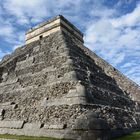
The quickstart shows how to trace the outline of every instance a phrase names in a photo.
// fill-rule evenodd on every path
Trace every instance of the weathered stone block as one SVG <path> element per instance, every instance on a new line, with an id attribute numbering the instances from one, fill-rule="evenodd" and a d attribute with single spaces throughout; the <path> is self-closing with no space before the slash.
<path id="1" fill-rule="evenodd" d="M 23 127 L 24 123 L 24 121 L 6 121 L 2 120 L 4 121 L 0 121 L 0 128 L 6 128 L 17 129 L 21 129 Z"/>
<path id="2" fill-rule="evenodd" d="M 65 80 L 66 81 L 77 81 L 77 77 L 75 71 L 70 71 L 72 72 L 66 73 L 64 74 Z"/>
<path id="3" fill-rule="evenodd" d="M 65 124 L 59 124 L 51 125 L 45 124 L 44 127 L 46 129 L 56 129 L 60 130 L 61 129 L 65 129 L 67 125 Z"/>
<path id="4" fill-rule="evenodd" d="M 5 110 L 4 109 L 0 109 L 0 116 L 3 116 L 5 112 Z"/>
<path id="5" fill-rule="evenodd" d="M 49 129 L 50 125 L 49 124 L 45 124 L 43 128 L 48 129 Z"/>
<path id="6" fill-rule="evenodd" d="M 55 124 L 57 125 L 51 125 L 50 124 L 49 129 L 64 129 L 66 125 L 62 124 L 57 124 L 59 125 Z"/>
<path id="7" fill-rule="evenodd" d="M 91 118 L 86 120 L 80 119 L 78 121 L 78 123 L 77 121 L 73 128 L 75 130 L 109 130 L 109 126 L 108 125 L 105 121 L 105 120 L 98 118 L 99 119 L 95 118 Z"/>
<path id="8" fill-rule="evenodd" d="M 23 129 L 28 130 L 37 130 L 41 128 L 42 124 L 40 123 L 26 123 L 25 122 L 24 127 Z"/>
<path id="9" fill-rule="evenodd" d="M 75 88 L 76 89 L 70 89 L 66 97 L 69 98 L 80 97 L 78 98 L 82 97 L 86 97 L 86 91 L 84 86 L 79 83 L 78 83 Z"/>
<path id="10" fill-rule="evenodd" d="M 37 46 L 33 48 L 33 52 L 35 53 L 39 52 L 40 46 Z"/>

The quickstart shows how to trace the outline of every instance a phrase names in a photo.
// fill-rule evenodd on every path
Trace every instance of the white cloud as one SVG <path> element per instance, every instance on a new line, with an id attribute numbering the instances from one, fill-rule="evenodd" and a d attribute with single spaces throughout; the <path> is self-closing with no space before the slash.
<path id="1" fill-rule="evenodd" d="M 125 70 L 126 69 L 133 66 L 133 67 L 136 66 L 135 62 L 128 62 L 126 63 L 120 67 Z"/>
<path id="2" fill-rule="evenodd" d="M 50 15 L 46 9 L 47 7 L 48 4 L 49 6 L 49 1 L 47 0 L 5 0 L 4 7 L 8 13 L 14 16 L 16 16 L 16 17 L 18 21 L 18 23 L 23 24 L 28 24 L 29 22 L 35 18 L 37 19 L 41 19 L 45 17 L 46 15 Z"/>
<path id="3" fill-rule="evenodd" d="M 129 64 L 128 62 L 126 66 L 125 64 L 123 70 L 122 68 L 123 73 L 124 73 L 129 77 L 140 85 L 140 78 L 139 80 L 140 74 L 140 62 L 131 62 L 131 60 Z"/>
<path id="4" fill-rule="evenodd" d="M 114 28 L 111 23 L 108 19 L 100 19 L 100 20 L 96 22 L 94 20 L 92 24 L 90 24 L 92 25 L 87 27 L 85 39 L 85 44 L 88 45 L 89 48 L 97 52 L 98 53 L 107 60 L 116 66 L 118 64 L 124 59 L 125 55 L 122 51 L 120 54 L 120 50 L 123 48 L 120 45 L 116 46 L 118 43 L 118 38 L 119 38 L 121 33 L 120 30 Z"/>
<path id="5" fill-rule="evenodd" d="M 110 17 L 115 14 L 116 14 L 116 10 L 115 9 L 111 9 L 110 7 L 110 9 L 104 6 L 103 4 L 103 0 L 98 1 L 94 0 L 93 2 L 92 9 L 90 12 L 90 16 L 93 17 L 103 18 L 101 19 L 105 18 Z"/>
<path id="6" fill-rule="evenodd" d="M 12 35 L 13 33 L 13 28 L 12 28 L 9 26 L 2 26 L 0 30 L 0 36 L 2 36 L 7 37 Z"/>
<path id="7" fill-rule="evenodd" d="M 135 26 L 140 25 L 140 4 L 138 4 L 136 8 L 135 8 L 133 12 L 127 14 L 120 17 L 121 18 L 114 19 L 112 20 L 112 24 L 116 27 L 131 26 Z"/>
<path id="8" fill-rule="evenodd" d="M 99 10 L 99 6 L 95 11 L 100 11 L 95 14 L 92 15 L 99 17 L 100 18 L 94 19 L 88 23 L 85 33 L 85 45 L 102 57 L 125 74 L 129 77 L 134 80 L 138 83 L 140 83 L 140 72 L 139 61 L 138 63 L 140 56 L 140 35 L 139 37 L 140 29 L 140 4 L 137 5 L 137 6 L 131 13 L 123 15 L 119 17 L 115 16 L 117 11 L 112 9 L 106 9 L 106 7 L 102 6 L 102 10 Z M 130 64 L 129 60 L 133 60 Z M 94 14 L 94 9 L 93 12 Z"/>
<path id="9" fill-rule="evenodd" d="M 3 7 L 4 7 L 6 12 L 11 15 L 15 17 L 17 23 L 22 25 L 27 24 L 36 23 L 40 22 L 44 19 L 53 15 L 64 14 L 66 17 L 75 18 L 79 17 L 81 10 L 83 10 L 85 5 L 83 4 L 89 2 L 89 0 L 88 0 L 85 2 L 81 0 L 74 0 L 76 1 L 68 0 L 31 0 L 5 0 L 4 4 L 3 2 Z"/>
<path id="10" fill-rule="evenodd" d="M 2 15 L 3 11 L 0 5 L 0 17 Z"/>
<path id="11" fill-rule="evenodd" d="M 15 43 L 13 42 L 15 39 L 15 35 L 14 37 L 15 33 L 15 29 L 12 24 L 11 25 L 8 21 L 4 20 L 1 16 L 0 19 L 0 38 L 7 42 L 11 43 L 11 42 Z M 3 22 L 4 21 L 6 22 Z"/>

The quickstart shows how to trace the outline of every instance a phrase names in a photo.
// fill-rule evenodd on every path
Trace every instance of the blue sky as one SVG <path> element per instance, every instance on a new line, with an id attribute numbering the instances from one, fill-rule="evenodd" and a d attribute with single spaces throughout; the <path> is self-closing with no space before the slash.
<path id="1" fill-rule="evenodd" d="M 61 14 L 63 15 L 80 29 L 84 34 L 85 45 L 93 51 L 103 58 L 130 78 L 140 85 L 140 0 L 1 0 L 0 7 L 0 60 L 6 54 L 11 52 L 19 46 L 24 45 L 24 35 L 26 30 L 39 23 L 51 17 Z"/>

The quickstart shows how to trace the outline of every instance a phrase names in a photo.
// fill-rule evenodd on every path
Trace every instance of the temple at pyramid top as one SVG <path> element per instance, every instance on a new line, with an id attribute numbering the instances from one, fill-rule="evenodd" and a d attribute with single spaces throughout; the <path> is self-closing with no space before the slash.
<path id="1" fill-rule="evenodd" d="M 32 42 L 43 38 L 44 37 L 45 37 L 57 31 L 63 31 L 68 34 L 72 35 L 78 39 L 79 41 L 83 43 L 84 42 L 83 39 L 83 33 L 79 30 L 71 23 L 61 15 L 60 15 L 58 16 L 57 16 L 38 25 L 30 29 L 26 32 L 25 38 L 26 44 L 28 44 Z"/>

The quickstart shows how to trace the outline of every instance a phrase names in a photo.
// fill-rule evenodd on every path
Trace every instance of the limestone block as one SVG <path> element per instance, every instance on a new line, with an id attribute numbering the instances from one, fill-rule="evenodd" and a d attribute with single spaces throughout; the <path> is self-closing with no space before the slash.
<path id="1" fill-rule="evenodd" d="M 59 129 L 57 130 L 61 129 L 65 129 L 66 128 L 66 124 L 55 124 L 51 125 L 45 124 L 44 127 L 46 129 Z"/>
<path id="2" fill-rule="evenodd" d="M 33 48 L 33 52 L 35 53 L 39 52 L 40 46 L 37 46 Z"/>
<path id="3" fill-rule="evenodd" d="M 76 89 L 77 91 L 80 96 L 85 96 L 85 87 L 80 83 L 79 83 L 76 85 Z"/>
<path id="4" fill-rule="evenodd" d="M 23 68 L 29 67 L 33 64 L 34 58 L 35 57 L 30 57 L 25 60 L 20 62 L 17 62 L 16 66 L 17 64 L 16 69 L 16 70 L 25 69 Z"/>
<path id="5" fill-rule="evenodd" d="M 0 108 L 7 109 L 11 108 L 12 109 L 16 109 L 18 106 L 19 105 L 14 102 L 6 102 L 1 104 L 0 103 Z M 4 110 L 3 111 L 4 113 Z M 0 112 L 1 112 L 1 111 L 0 110 Z"/>
<path id="6" fill-rule="evenodd" d="M 86 98 L 84 97 L 74 97 L 70 98 L 66 98 L 65 103 L 65 104 L 72 105 L 77 104 L 81 104 L 86 105 L 87 101 L 86 103 Z"/>
<path id="7" fill-rule="evenodd" d="M 72 65 L 73 64 L 73 60 L 71 59 L 67 59 L 66 63 L 64 64 Z"/>
<path id="8" fill-rule="evenodd" d="M 3 73 L 2 76 L 3 82 L 7 81 L 8 75 L 7 71 L 6 73 Z"/>
<path id="9" fill-rule="evenodd" d="M 10 83 L 14 83 L 18 82 L 19 79 L 18 78 L 14 78 L 7 81 Z"/>
<path id="10" fill-rule="evenodd" d="M 45 72 L 43 73 L 48 72 L 55 71 L 55 68 L 53 66 L 49 66 L 49 67 L 43 69 L 42 72 Z"/>
<path id="11" fill-rule="evenodd" d="M 0 121 L 4 120 L 3 119 L 2 115 L 1 117 L 0 115 Z"/>
<path id="12" fill-rule="evenodd" d="M 44 98 L 41 102 L 41 107 L 46 107 L 47 106 L 47 102 L 48 98 Z"/>
<path id="13" fill-rule="evenodd" d="M 18 108 L 18 104 L 13 104 L 12 107 L 14 109 Z"/>
<path id="14" fill-rule="evenodd" d="M 46 124 L 44 126 L 45 129 L 49 129 L 50 125 Z"/>
<path id="15" fill-rule="evenodd" d="M 68 57 L 67 63 L 69 60 L 71 61 L 71 58 L 70 60 L 69 57 L 69 53 L 70 52 L 66 51 L 62 53 L 58 53 L 62 56 Z"/>
<path id="16" fill-rule="evenodd" d="M 23 125 L 24 125 L 24 121 L 0 121 L 0 128 L 5 128 L 18 129 L 22 129 Z"/>
<path id="17" fill-rule="evenodd" d="M 4 102 L 6 103 L 2 103 L 1 102 L 0 107 L 10 106 L 11 104 L 11 102 Z"/>
<path id="18" fill-rule="evenodd" d="M 75 97 L 69 98 L 61 97 L 63 98 L 59 98 L 51 100 L 46 100 L 46 99 L 45 97 L 41 103 L 40 102 L 41 106 L 42 107 L 57 106 L 62 105 L 67 105 L 82 104 L 86 104 L 86 98 L 84 97 Z"/>
<path id="19" fill-rule="evenodd" d="M 1 83 L 0 82 L 0 86 L 3 86 L 13 84 L 17 82 L 18 82 L 18 78 L 13 78 L 15 79 L 9 79 L 8 81 Z"/>
<path id="20" fill-rule="evenodd" d="M 64 78 L 65 77 L 70 80 L 77 80 L 76 72 L 75 71 L 71 71 L 71 72 L 64 74 Z"/>
<path id="21" fill-rule="evenodd" d="M 70 92 L 67 94 L 67 98 L 78 97 L 85 97 L 86 95 L 85 96 L 86 90 L 85 92 L 85 87 L 79 83 L 76 85 L 76 89 L 72 89 L 68 91 Z"/>
<path id="22" fill-rule="evenodd" d="M 70 71 L 72 72 L 65 73 L 64 76 L 63 76 L 60 78 L 58 79 L 61 81 L 77 81 L 77 79 L 76 72 L 74 71 Z M 66 69 L 66 66 L 65 67 Z M 56 79 L 56 78 L 55 77 L 55 79 Z"/>
<path id="23" fill-rule="evenodd" d="M 91 111 L 87 112 L 88 119 L 89 118 L 99 118 L 99 114 L 101 113 L 97 112 L 94 112 Z"/>
<path id="24" fill-rule="evenodd" d="M 41 128 L 42 124 L 40 123 L 26 123 L 25 122 L 24 127 L 23 129 L 28 130 L 32 130 L 33 129 L 37 130 Z"/>
<path id="25" fill-rule="evenodd" d="M 5 110 L 4 109 L 0 109 L 0 121 L 4 119 Z"/>
<path id="26" fill-rule="evenodd" d="M 66 100 L 64 98 L 60 99 L 46 100 L 46 98 L 42 101 L 41 106 L 43 107 L 52 106 L 56 105 L 54 106 L 64 105 L 62 104 L 67 104 Z"/>
<path id="27" fill-rule="evenodd" d="M 78 119 L 74 126 L 73 127 L 74 130 L 109 130 L 109 126 L 108 125 L 103 119 L 97 118 L 92 118 L 88 119 L 84 120 L 86 119 L 82 120 L 84 119 Z"/>
<path id="28" fill-rule="evenodd" d="M 55 81 L 56 79 L 55 75 L 49 75 L 47 76 L 49 83 L 50 81 L 50 83 Z"/>
<path id="29" fill-rule="evenodd" d="M 5 111 L 4 109 L 0 109 L 0 116 L 3 116 Z"/>
<path id="30" fill-rule="evenodd" d="M 62 63 L 62 67 L 73 66 L 73 63 L 71 59 L 67 58 L 66 61 L 67 62 Z"/>
<path id="31" fill-rule="evenodd" d="M 69 98 L 73 97 L 77 97 L 78 95 L 76 93 L 76 89 L 73 89 L 69 90 L 69 91 L 66 97 Z"/>
<path id="32" fill-rule="evenodd" d="M 3 113 L 4 115 L 5 109 L 16 109 L 18 106 L 19 105 L 14 102 L 6 102 L 1 104 L 0 103 L 0 108 L 2 108 L 4 109 L 0 109 L 0 117 Z"/>
<path id="33" fill-rule="evenodd" d="M 60 124 L 56 125 L 51 125 L 50 124 L 49 129 L 64 129 L 65 127 L 65 125 L 63 124 Z"/>

